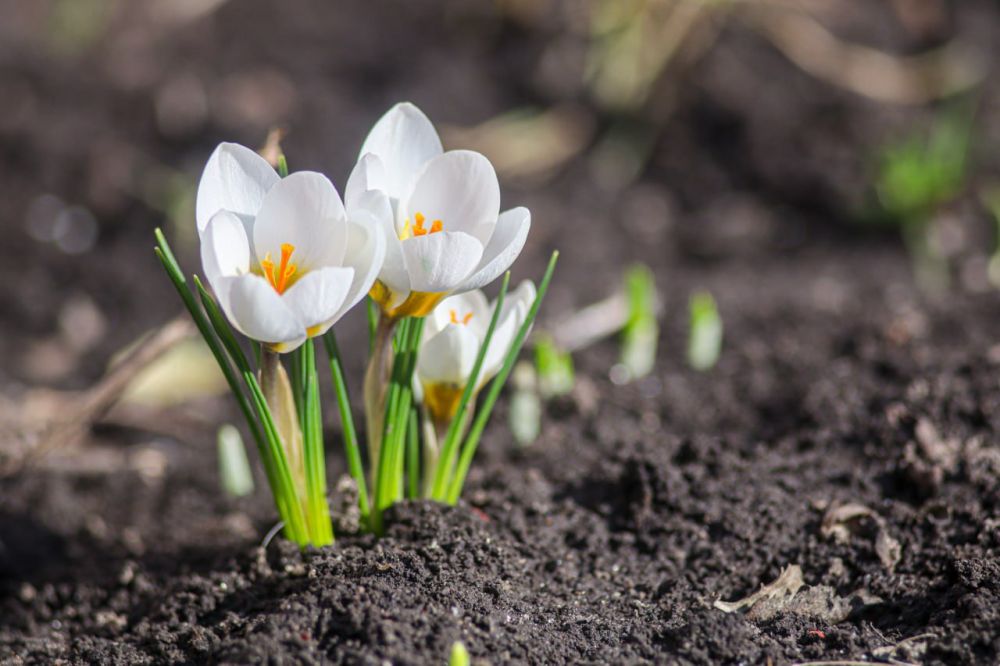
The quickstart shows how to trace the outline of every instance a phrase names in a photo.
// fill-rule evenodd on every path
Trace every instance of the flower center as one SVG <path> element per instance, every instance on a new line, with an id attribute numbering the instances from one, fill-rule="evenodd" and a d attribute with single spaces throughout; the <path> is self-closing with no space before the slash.
<path id="1" fill-rule="evenodd" d="M 448 312 L 450 312 L 450 320 L 452 324 L 456 324 L 467 325 L 474 315 L 471 311 L 466 313 L 462 318 L 459 318 L 456 310 L 452 309 Z"/>
<path id="2" fill-rule="evenodd" d="M 439 219 L 434 220 L 431 224 L 430 229 L 425 228 L 424 225 L 426 218 L 422 213 L 417 212 L 414 217 L 414 221 L 413 225 L 408 219 L 405 225 L 403 231 L 400 235 L 400 240 L 405 240 L 411 237 L 418 237 L 426 235 L 430 233 L 436 233 L 443 230 L 443 222 Z"/>
<path id="3" fill-rule="evenodd" d="M 282 294 L 293 282 L 298 269 L 297 264 L 289 261 L 295 249 L 294 245 L 285 242 L 281 247 L 281 257 L 279 265 L 276 267 L 269 251 L 260 262 L 263 274 L 278 294 Z"/>

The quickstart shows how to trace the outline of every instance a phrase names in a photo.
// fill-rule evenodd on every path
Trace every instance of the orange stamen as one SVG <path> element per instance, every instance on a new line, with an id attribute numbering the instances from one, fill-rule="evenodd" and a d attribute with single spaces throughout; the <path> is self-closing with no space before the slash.
<path id="1" fill-rule="evenodd" d="M 473 316 L 473 313 L 471 312 L 466 313 L 460 320 L 457 315 L 456 311 L 452 309 L 453 310 L 449 310 L 451 323 L 454 324 L 458 324 L 467 325 Z"/>
<path id="2" fill-rule="evenodd" d="M 290 281 L 297 271 L 297 265 L 289 261 L 295 249 L 293 244 L 285 243 L 281 245 L 281 259 L 276 271 L 274 263 L 269 253 L 266 254 L 264 258 L 260 263 L 264 276 L 276 291 L 281 295 L 290 284 Z"/>
<path id="3" fill-rule="evenodd" d="M 412 235 L 415 237 L 423 236 L 429 233 L 435 233 L 443 230 L 443 222 L 439 219 L 433 221 L 429 230 L 424 227 L 424 223 L 427 219 L 423 214 L 418 212 L 414 215 L 415 222 L 412 226 Z"/>

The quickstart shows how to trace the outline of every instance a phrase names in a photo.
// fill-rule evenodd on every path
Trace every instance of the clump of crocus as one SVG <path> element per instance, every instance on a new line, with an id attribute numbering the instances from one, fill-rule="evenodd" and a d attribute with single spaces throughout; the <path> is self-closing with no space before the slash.
<path id="1" fill-rule="evenodd" d="M 368 201 L 374 191 L 386 194 L 379 218 L 386 237 L 386 259 L 370 294 L 377 307 L 373 330 L 372 352 L 366 373 L 364 392 L 372 483 L 374 487 L 373 525 L 379 530 L 381 511 L 402 497 L 408 459 L 411 492 L 420 476 L 413 463 L 419 459 L 418 413 L 413 403 L 412 378 L 417 366 L 425 318 L 447 297 L 481 288 L 504 273 L 520 253 L 531 226 L 530 212 L 521 206 L 500 213 L 500 191 L 494 168 L 484 155 L 466 150 L 444 151 L 437 133 L 425 115 L 412 104 L 404 103 L 391 108 L 374 126 L 364 143 L 346 189 L 347 207 L 374 208 Z M 465 477 L 460 468 L 433 473 L 437 481 L 429 496 L 442 500 L 450 499 L 448 485 L 456 499 Z M 451 350 L 467 356 L 448 362 L 468 365 L 468 348 Z M 523 334 L 531 322 L 524 322 Z"/>
<path id="2" fill-rule="evenodd" d="M 484 156 L 468 151 L 445 151 L 428 119 L 411 104 L 398 104 L 372 129 L 346 187 L 344 202 L 326 176 L 313 172 L 288 173 L 280 150 L 277 170 L 255 152 L 235 144 L 221 144 L 208 161 L 199 188 L 195 211 L 207 286 L 194 277 L 197 300 L 161 232 L 157 231 L 157 253 L 225 375 L 258 448 L 286 535 L 300 545 L 325 545 L 333 540 L 326 488 L 321 403 L 314 338 L 321 337 L 329 359 L 350 473 L 357 484 L 359 507 L 367 527 L 380 532 L 382 511 L 404 496 L 403 483 L 408 475 L 412 497 L 418 496 L 420 468 L 420 414 L 413 395 L 415 375 L 424 404 L 426 495 L 442 501 L 456 502 L 482 430 L 536 314 L 555 266 L 555 253 L 537 292 L 528 282 L 507 297 L 508 273 L 493 306 L 478 289 L 503 274 L 521 251 L 530 227 L 530 213 L 522 207 L 499 213 L 499 188 L 493 167 Z M 368 294 L 372 338 L 365 387 L 368 450 L 374 498 L 370 496 L 333 324 Z M 495 376 L 468 432 L 475 395 Z"/>

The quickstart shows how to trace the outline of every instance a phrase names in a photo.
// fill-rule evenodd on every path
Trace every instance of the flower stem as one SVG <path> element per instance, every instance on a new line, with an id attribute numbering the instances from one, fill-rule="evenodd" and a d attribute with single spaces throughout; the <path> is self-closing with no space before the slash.
<path id="1" fill-rule="evenodd" d="M 260 384 L 263 397 L 269 408 L 289 466 L 297 500 L 302 504 L 305 515 L 309 516 L 306 494 L 307 479 L 302 430 L 291 383 L 278 354 L 265 345 L 262 349 L 260 371 Z"/>
<path id="2" fill-rule="evenodd" d="M 377 486 L 380 448 L 383 437 L 383 425 L 385 417 L 386 393 L 392 370 L 392 342 L 397 323 L 396 319 L 384 315 L 377 319 L 371 352 L 364 379 L 363 390 L 366 421 L 366 432 L 371 471 L 371 482 L 373 487 Z"/>

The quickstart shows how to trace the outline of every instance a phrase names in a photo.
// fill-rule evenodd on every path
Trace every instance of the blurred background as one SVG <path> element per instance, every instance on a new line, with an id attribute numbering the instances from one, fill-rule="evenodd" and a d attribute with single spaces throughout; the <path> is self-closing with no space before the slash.
<path id="1" fill-rule="evenodd" d="M 766 293 L 816 274 L 800 298 L 832 311 L 871 286 L 884 287 L 890 301 L 959 292 L 990 292 L 1000 280 L 1000 263 L 992 264 L 1000 206 L 998 79 L 1000 8 L 991 0 L 473 0 L 390 2 L 222 0 L 0 0 L 0 355 L 0 386 L 9 406 L 34 388 L 83 389 L 102 376 L 116 353 L 181 312 L 180 305 L 152 252 L 154 228 L 162 225 L 188 271 L 199 271 L 192 207 L 199 172 L 218 141 L 234 141 L 258 148 L 274 126 L 287 131 L 283 144 L 292 169 L 320 169 L 342 188 L 367 130 L 395 101 L 413 100 L 438 124 L 447 147 L 477 148 L 491 158 L 501 177 L 504 207 L 528 205 L 535 224 L 514 278 L 537 277 L 552 248 L 564 254 L 545 312 L 554 318 L 617 290 L 624 265 L 639 260 L 654 269 L 667 317 L 682 317 L 689 289 L 707 285 L 717 295 L 723 312 L 744 309 L 761 325 L 783 305 L 767 304 Z M 354 312 L 345 336 L 361 333 L 361 314 Z M 175 400 L 162 382 L 154 401 Z M 182 364 L 174 369 L 190 379 L 194 372 Z"/>

